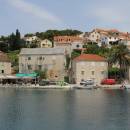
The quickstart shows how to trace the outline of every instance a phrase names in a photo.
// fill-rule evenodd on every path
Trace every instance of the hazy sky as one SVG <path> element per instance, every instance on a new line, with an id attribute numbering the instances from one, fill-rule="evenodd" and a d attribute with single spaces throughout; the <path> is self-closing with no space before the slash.
<path id="1" fill-rule="evenodd" d="M 130 33 L 130 0 L 0 0 L 0 35 L 7 35 L 14 31 L 18 28 L 22 34 L 29 32 L 46 31 L 44 30 L 51 29 L 64 29 L 68 28 L 73 29 L 78 29 L 82 31 L 90 31 L 94 28 L 114 28 L 118 29 L 122 31 L 129 31 Z"/>

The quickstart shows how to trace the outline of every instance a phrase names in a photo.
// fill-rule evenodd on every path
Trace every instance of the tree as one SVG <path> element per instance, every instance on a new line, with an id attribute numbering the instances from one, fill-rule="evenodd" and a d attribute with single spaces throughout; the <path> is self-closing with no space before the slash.
<path id="1" fill-rule="evenodd" d="M 56 36 L 66 36 L 64 35 L 70 36 L 74 36 L 79 35 L 83 32 L 76 30 L 67 29 L 65 30 L 48 30 L 45 32 L 36 32 L 36 34 L 35 35 L 41 39 L 48 39 L 52 41 L 53 41 L 53 37 Z"/>
<path id="2" fill-rule="evenodd" d="M 21 45 L 20 46 L 21 42 L 21 36 L 19 30 L 17 29 L 16 31 L 15 38 L 14 42 L 15 50 L 19 50 Z"/>
<path id="3" fill-rule="evenodd" d="M 75 50 L 71 53 L 71 60 L 72 60 L 77 57 L 81 54 L 81 51 Z"/>
<path id="4" fill-rule="evenodd" d="M 108 71 L 108 77 L 111 78 L 118 79 L 120 75 L 120 69 L 116 67 L 111 67 L 113 68 L 109 68 Z"/>
<path id="5" fill-rule="evenodd" d="M 8 52 L 8 43 L 0 42 L 0 51 L 7 52 Z"/>
<path id="6" fill-rule="evenodd" d="M 128 49 L 125 45 L 122 44 L 112 47 L 110 52 L 111 52 L 109 56 L 109 62 L 112 64 L 119 64 L 120 73 L 120 77 L 123 78 L 123 77 L 126 78 L 126 75 L 127 69 L 130 64 L 130 59 L 129 61 L 128 56 L 130 53 Z"/>
<path id="7" fill-rule="evenodd" d="M 35 70 L 35 71 L 38 75 L 38 77 L 39 75 L 41 79 L 47 79 L 47 69 L 43 69 L 45 70 Z"/>
<path id="8" fill-rule="evenodd" d="M 24 40 L 21 39 L 21 35 L 18 29 L 17 28 L 15 35 L 13 32 L 9 37 L 8 41 L 9 45 L 9 49 L 10 51 L 21 50 L 19 49 L 25 46 L 25 44 Z"/>
<path id="9" fill-rule="evenodd" d="M 15 39 L 15 34 L 13 32 L 9 37 L 9 42 L 8 40 L 9 44 L 9 50 L 13 51 L 14 49 L 15 51 L 15 43 L 14 45 Z"/>
<path id="10" fill-rule="evenodd" d="M 88 54 L 98 54 L 99 52 L 99 46 L 96 44 L 88 44 L 86 45 L 85 46 L 86 50 L 85 53 Z"/>
<path id="11" fill-rule="evenodd" d="M 106 58 L 108 58 L 110 51 L 110 49 L 104 46 L 100 46 L 102 47 L 99 47 L 99 50 L 98 55 L 102 56 Z"/>
<path id="12" fill-rule="evenodd" d="M 66 69 L 70 69 L 69 68 L 71 62 L 71 59 L 69 55 L 66 55 Z"/>

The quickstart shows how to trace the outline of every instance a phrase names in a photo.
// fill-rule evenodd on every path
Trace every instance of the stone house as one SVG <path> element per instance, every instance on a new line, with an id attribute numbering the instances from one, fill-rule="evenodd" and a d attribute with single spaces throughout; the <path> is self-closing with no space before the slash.
<path id="1" fill-rule="evenodd" d="M 36 42 L 37 41 L 39 41 L 39 38 L 36 36 L 28 36 L 23 38 L 25 41 L 27 46 L 28 45 L 29 45 Z"/>
<path id="2" fill-rule="evenodd" d="M 42 48 L 52 48 L 53 46 L 52 42 L 50 40 L 46 39 L 45 40 L 41 40 L 39 43 L 39 47 Z"/>
<path id="3" fill-rule="evenodd" d="M 101 36 L 100 32 L 96 29 L 95 29 L 91 32 L 90 33 L 88 38 L 93 42 L 100 44 L 100 40 Z"/>
<path id="4" fill-rule="evenodd" d="M 95 42 L 99 45 L 97 46 L 105 45 L 109 47 L 111 47 L 112 44 L 119 41 L 120 39 L 119 40 L 119 35 L 122 35 L 122 33 L 117 30 L 113 29 L 108 30 L 106 29 L 99 29 L 98 28 L 94 29 L 91 33 L 90 31 L 89 37 L 88 37 L 91 42 Z"/>
<path id="5" fill-rule="evenodd" d="M 101 80 L 105 78 L 107 78 L 108 72 L 108 65 L 107 60 L 103 57 L 93 54 L 81 54 L 81 55 L 77 57 L 74 60 L 73 58 L 72 65 L 72 76 L 71 74 L 72 79 L 71 81 L 78 84 L 83 80 L 92 79 L 98 84 L 100 84 Z"/>
<path id="6" fill-rule="evenodd" d="M 83 46 L 83 38 L 78 36 L 55 36 L 54 39 L 54 46 L 56 47 L 60 47 L 65 49 L 66 54 L 72 55 L 71 54 L 71 53 L 73 50 L 74 49 L 81 49 Z"/>
<path id="7" fill-rule="evenodd" d="M 8 55 L 0 51 L 0 75 L 7 75 L 11 74 L 11 62 L 8 56 L 6 56 Z"/>
<path id="8" fill-rule="evenodd" d="M 66 63 L 65 56 L 65 52 L 63 48 L 32 48 L 23 48 L 20 53 L 19 58 L 19 72 L 22 73 L 31 73 L 35 71 L 36 70 L 42 71 L 46 70 L 47 71 L 47 75 L 48 79 L 53 80 L 62 80 L 64 79 L 65 67 Z"/>

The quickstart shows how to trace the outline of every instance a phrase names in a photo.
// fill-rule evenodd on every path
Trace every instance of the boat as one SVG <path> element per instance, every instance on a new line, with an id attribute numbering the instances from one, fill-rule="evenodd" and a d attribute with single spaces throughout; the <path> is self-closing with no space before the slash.
<path id="1" fill-rule="evenodd" d="M 100 87 L 98 85 L 90 84 L 86 84 L 82 85 L 78 84 L 72 87 L 75 89 L 98 89 Z"/>
<path id="2" fill-rule="evenodd" d="M 98 87 L 99 86 L 95 85 L 95 83 L 93 79 L 88 79 L 90 80 L 81 81 L 80 84 L 74 86 L 75 89 L 97 89 Z"/>
<path id="3" fill-rule="evenodd" d="M 119 88 L 122 89 L 130 89 L 130 84 L 126 84 L 124 85 L 123 85 Z"/>
<path id="4" fill-rule="evenodd" d="M 94 89 L 94 86 L 92 85 L 77 85 L 72 88 L 79 89 Z"/>

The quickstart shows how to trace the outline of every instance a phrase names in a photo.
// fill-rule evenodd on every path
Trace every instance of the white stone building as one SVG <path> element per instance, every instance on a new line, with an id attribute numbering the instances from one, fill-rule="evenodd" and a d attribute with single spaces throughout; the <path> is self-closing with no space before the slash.
<path id="1" fill-rule="evenodd" d="M 53 80 L 62 80 L 64 79 L 65 69 L 66 62 L 65 53 L 64 49 L 60 48 L 31 48 L 23 48 L 20 53 L 19 58 L 19 72 L 22 73 L 31 73 L 37 70 L 42 71 L 46 70 L 47 71 L 47 75 L 48 79 Z"/>
<path id="2" fill-rule="evenodd" d="M 50 40 L 46 39 L 42 40 L 39 42 L 39 47 L 42 48 L 52 48 L 53 46 L 52 42 Z"/>
<path id="3" fill-rule="evenodd" d="M 8 56 L 4 53 L 0 51 L 0 75 L 10 75 L 11 73 L 11 62 Z"/>
<path id="4" fill-rule="evenodd" d="M 112 44 L 114 44 L 120 40 L 118 36 L 119 36 L 120 32 L 118 30 L 110 29 L 112 30 L 98 29 L 94 29 L 91 33 L 90 31 L 89 37 L 88 37 L 91 42 L 95 42 L 99 45 L 97 46 L 105 45 L 109 47 L 111 47 Z"/>
<path id="5" fill-rule="evenodd" d="M 23 38 L 25 41 L 27 45 L 29 45 L 36 42 L 37 41 L 39 41 L 39 38 L 36 36 L 28 36 Z"/>
<path id="6" fill-rule="evenodd" d="M 97 55 L 91 54 L 81 54 L 81 55 L 75 58 L 72 62 L 72 77 L 71 75 L 72 82 L 79 84 L 82 80 L 94 79 L 93 80 L 98 84 L 100 84 L 101 80 L 105 78 L 107 78 L 108 74 L 108 65 L 107 60 L 103 57 Z"/>

